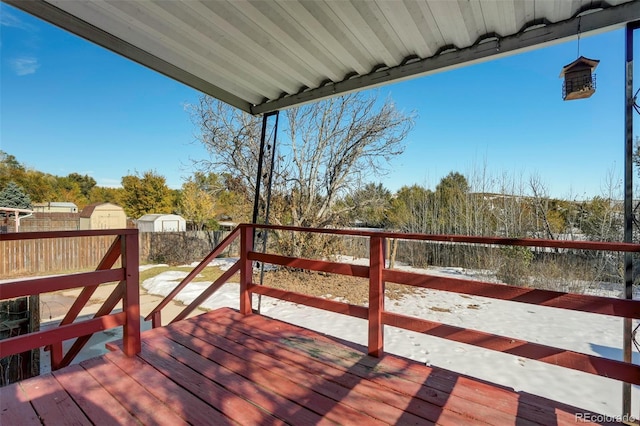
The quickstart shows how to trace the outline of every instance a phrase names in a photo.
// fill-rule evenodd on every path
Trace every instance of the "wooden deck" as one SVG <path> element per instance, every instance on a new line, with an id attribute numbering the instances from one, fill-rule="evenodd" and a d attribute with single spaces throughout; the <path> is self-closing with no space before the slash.
<path id="1" fill-rule="evenodd" d="M 308 330 L 258 315 L 244 316 L 233 310 L 225 308 L 143 333 L 142 353 L 130 359 L 118 351 L 0 389 L 0 425 L 124 424 L 193 425 L 256 424 L 356 424 L 361 425 L 400 424 L 522 424 L 556 425 L 576 423 L 576 414 L 587 411 L 556 402 L 394 356 L 370 357 L 343 342 Z"/>

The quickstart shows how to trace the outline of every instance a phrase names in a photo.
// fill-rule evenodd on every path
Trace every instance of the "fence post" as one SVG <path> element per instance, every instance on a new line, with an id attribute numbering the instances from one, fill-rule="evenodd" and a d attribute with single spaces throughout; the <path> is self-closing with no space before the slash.
<path id="1" fill-rule="evenodd" d="M 126 314 L 126 322 L 124 327 L 123 340 L 123 345 L 124 353 L 128 356 L 133 356 L 141 351 L 140 322 L 139 287 L 139 257 L 138 232 L 136 229 L 135 233 L 126 234 L 122 240 L 122 265 L 125 270 L 125 288 L 123 298 L 123 308 Z"/>
<path id="2" fill-rule="evenodd" d="M 240 273 L 240 313 L 246 315 L 252 313 L 252 305 L 251 294 L 248 287 L 251 282 L 252 284 L 252 275 L 253 271 L 252 262 L 248 257 L 248 253 L 253 250 L 253 226 L 242 225 L 241 234 L 241 249 L 240 258 L 241 262 Z"/>
<path id="3" fill-rule="evenodd" d="M 369 298 L 368 321 L 368 354 L 375 357 L 382 356 L 384 348 L 384 336 L 382 318 L 382 314 L 384 310 L 384 303 L 385 291 L 383 277 L 383 271 L 385 263 L 384 248 L 384 238 L 375 236 L 370 238 L 370 255 L 369 278 Z"/>

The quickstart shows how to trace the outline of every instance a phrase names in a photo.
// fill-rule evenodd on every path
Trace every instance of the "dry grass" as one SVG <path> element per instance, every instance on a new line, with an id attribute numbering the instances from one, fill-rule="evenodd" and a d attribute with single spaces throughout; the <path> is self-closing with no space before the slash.
<path id="1" fill-rule="evenodd" d="M 444 308 L 433 306 L 429 308 L 431 311 L 440 312 L 444 312 L 451 313 L 451 309 L 449 308 Z"/>
<path id="2" fill-rule="evenodd" d="M 194 268 L 188 266 L 184 267 L 158 266 L 140 272 L 140 283 L 144 282 L 146 279 L 154 277 L 164 272 L 171 271 L 179 271 L 184 272 L 187 274 L 193 270 Z M 212 282 L 222 275 L 223 271 L 216 267 L 206 267 L 197 277 L 195 280 L 199 282 L 205 281 Z"/>
<path id="3" fill-rule="evenodd" d="M 364 306 L 368 306 L 369 293 L 368 279 L 364 278 L 354 277 L 310 271 L 293 271 L 283 269 L 276 271 L 265 272 L 263 284 L 267 286 L 314 296 L 341 300 L 353 304 Z M 393 300 L 399 300 L 405 295 L 414 293 L 417 289 L 410 286 L 386 283 L 386 296 Z M 254 282 L 259 282 L 259 276 L 254 276 Z"/>

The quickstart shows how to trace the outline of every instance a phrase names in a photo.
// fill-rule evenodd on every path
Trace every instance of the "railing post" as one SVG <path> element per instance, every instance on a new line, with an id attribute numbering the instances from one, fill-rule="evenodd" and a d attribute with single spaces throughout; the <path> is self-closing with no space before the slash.
<path id="1" fill-rule="evenodd" d="M 252 262 L 248 257 L 249 252 L 253 250 L 253 226 L 244 226 L 241 230 L 241 238 L 240 259 L 241 263 L 240 272 L 240 313 L 246 315 L 252 313 L 252 305 L 251 294 L 248 287 L 252 280 L 253 269 Z"/>
<path id="2" fill-rule="evenodd" d="M 59 369 L 63 359 L 63 351 L 62 342 L 58 342 L 49 346 L 50 356 L 50 365 L 52 371 Z"/>
<path id="3" fill-rule="evenodd" d="M 375 357 L 379 357 L 383 355 L 384 346 L 383 342 L 384 336 L 382 320 L 382 314 L 384 310 L 384 303 L 385 291 L 383 277 L 383 271 L 385 263 L 384 248 L 384 238 L 373 236 L 370 239 L 370 255 L 369 278 L 369 299 L 368 322 L 368 354 Z"/>
<path id="4" fill-rule="evenodd" d="M 162 327 L 161 315 L 161 311 L 157 311 L 153 313 L 151 317 L 152 324 L 152 328 Z"/>
<path id="5" fill-rule="evenodd" d="M 123 347 L 124 353 L 128 356 L 133 356 L 141 351 L 140 322 L 139 285 L 139 263 L 138 232 L 127 234 L 122 240 L 122 265 L 125 270 L 125 288 L 123 300 L 123 308 L 126 314 L 126 322 L 124 327 L 123 340 Z"/>

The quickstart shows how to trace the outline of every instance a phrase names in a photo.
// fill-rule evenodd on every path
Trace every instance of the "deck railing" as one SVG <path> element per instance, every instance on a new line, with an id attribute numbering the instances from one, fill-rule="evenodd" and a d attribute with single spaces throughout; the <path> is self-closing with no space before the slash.
<path id="1" fill-rule="evenodd" d="M 129 357 L 141 351 L 140 330 L 138 236 L 138 229 L 122 229 L 117 230 L 42 232 L 28 232 L 5 234 L 0 234 L 0 242 L 9 241 L 73 238 L 87 238 L 99 236 L 114 236 L 114 241 L 94 271 L 64 275 L 8 281 L 0 284 L 0 300 L 10 299 L 82 287 L 82 291 L 58 326 L 52 329 L 9 338 L 0 341 L 0 358 L 46 346 L 51 352 L 51 369 L 55 370 L 69 365 L 94 333 L 121 326 L 123 327 L 123 350 Z M 100 285 L 109 282 L 120 282 L 91 319 L 76 322 L 77 317 Z M 64 355 L 62 342 L 76 338 L 70 349 Z M 111 313 L 121 300 L 123 304 L 122 312 Z M 120 257 L 122 267 L 112 268 Z"/>
<path id="2" fill-rule="evenodd" d="M 610 378 L 640 386 L 640 365 L 572 351 L 523 340 L 455 326 L 387 311 L 384 304 L 385 283 L 390 282 L 423 288 L 523 303 L 632 319 L 640 319 L 640 301 L 536 289 L 388 269 L 385 264 L 385 239 L 394 239 L 501 246 L 515 246 L 617 252 L 640 252 L 640 244 L 480 237 L 465 236 L 409 234 L 350 230 L 318 229 L 242 224 L 226 239 L 175 288 L 147 318 L 153 319 L 154 327 L 160 326 L 160 310 L 236 238 L 240 238 L 241 258 L 171 322 L 184 318 L 239 271 L 240 275 L 240 311 L 244 314 L 252 313 L 252 294 L 258 294 L 368 320 L 368 354 L 380 357 L 384 350 L 383 326 L 387 325 L 551 364 Z M 297 232 L 366 237 L 369 241 L 369 266 L 293 257 L 253 251 L 253 234 L 258 229 L 280 232 Z M 255 262 L 364 278 L 369 279 L 369 302 L 367 307 L 312 296 L 253 283 L 253 266 Z"/>

